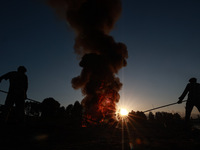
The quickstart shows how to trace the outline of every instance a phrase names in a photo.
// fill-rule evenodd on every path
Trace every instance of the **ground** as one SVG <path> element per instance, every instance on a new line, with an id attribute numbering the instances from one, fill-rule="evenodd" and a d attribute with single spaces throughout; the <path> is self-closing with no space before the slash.
<path id="1" fill-rule="evenodd" d="M 187 130 L 183 127 L 170 127 L 170 128 L 160 125 L 155 124 L 131 125 L 125 126 L 124 131 L 120 126 L 119 128 L 107 127 L 85 127 L 61 126 L 42 124 L 17 124 L 12 123 L 8 124 L 1 124 L 0 141 L 1 145 L 0 150 L 11 150 L 15 149 L 26 150 L 122 150 L 174 150 L 190 150 L 197 149 L 200 145 L 200 131 L 195 128 L 191 128 Z"/>

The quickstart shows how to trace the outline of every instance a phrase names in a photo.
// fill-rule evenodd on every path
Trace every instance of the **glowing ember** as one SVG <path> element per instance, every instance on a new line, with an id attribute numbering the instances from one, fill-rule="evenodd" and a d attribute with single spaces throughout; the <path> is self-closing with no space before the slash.
<path id="1" fill-rule="evenodd" d="M 123 107 L 120 111 L 120 115 L 123 116 L 127 116 L 128 115 L 128 111 L 124 108 Z"/>

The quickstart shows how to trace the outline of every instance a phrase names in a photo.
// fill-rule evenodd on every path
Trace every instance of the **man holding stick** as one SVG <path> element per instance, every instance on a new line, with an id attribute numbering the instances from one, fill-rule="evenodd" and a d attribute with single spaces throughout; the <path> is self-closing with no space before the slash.
<path id="1" fill-rule="evenodd" d="M 178 104 L 182 103 L 183 100 L 186 95 L 188 94 L 188 98 L 186 104 L 186 108 L 185 117 L 186 125 L 189 125 L 189 122 L 192 110 L 195 105 L 200 113 L 200 84 L 196 82 L 198 81 L 197 80 L 196 78 L 192 78 L 188 80 L 190 81 L 189 82 L 185 88 L 185 89 L 182 94 L 179 98 Z"/>
<path id="2" fill-rule="evenodd" d="M 17 121 L 21 123 L 24 122 L 24 110 L 25 100 L 27 97 L 26 92 L 27 94 L 28 84 L 28 79 L 25 73 L 26 73 L 27 70 L 26 69 L 24 66 L 19 66 L 17 70 L 18 71 L 15 71 L 9 72 L 5 74 L 0 77 L 0 83 L 2 79 L 9 80 L 10 86 L 9 85 L 9 89 L 5 102 L 5 109 L 3 113 L 5 118 L 4 118 L 6 123 L 8 118 L 8 117 L 12 107 L 13 107 L 14 103 L 16 107 L 16 117 Z"/>

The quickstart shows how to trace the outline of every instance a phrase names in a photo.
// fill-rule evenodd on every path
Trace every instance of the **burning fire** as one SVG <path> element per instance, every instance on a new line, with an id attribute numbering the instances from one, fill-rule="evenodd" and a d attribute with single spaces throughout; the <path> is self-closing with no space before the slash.
<path id="1" fill-rule="evenodd" d="M 117 91 L 115 91 L 115 88 L 111 88 L 113 87 L 109 84 L 104 84 L 110 82 L 101 81 L 100 86 L 95 92 L 92 96 L 94 96 L 94 97 L 93 98 L 89 97 L 93 102 L 91 106 L 91 101 L 89 104 L 88 101 L 87 96 L 82 102 L 83 105 L 85 109 L 84 108 L 84 113 L 87 114 L 86 117 L 86 119 L 94 120 L 98 123 L 107 123 L 112 120 L 115 120 L 116 108 L 116 104 L 119 100 L 119 95 Z M 95 96 L 93 95 L 97 95 Z"/>
<path id="2" fill-rule="evenodd" d="M 121 68 L 126 66 L 127 64 L 128 53 L 126 45 L 120 42 L 116 42 L 113 37 L 109 34 L 114 27 L 115 23 L 119 18 L 121 14 L 122 7 L 121 0 L 48 0 L 48 4 L 52 6 L 58 14 L 65 17 L 70 27 L 74 30 L 76 34 L 74 48 L 76 53 L 81 60 L 79 64 L 82 69 L 81 74 L 73 78 L 71 82 L 74 89 L 81 89 L 82 93 L 84 97 L 81 103 L 83 107 L 85 117 L 89 120 L 94 120 L 99 123 L 108 121 L 114 119 L 116 112 L 116 103 L 118 103 L 120 98 L 119 91 L 121 89 L 122 85 L 119 78 L 115 76 Z"/>

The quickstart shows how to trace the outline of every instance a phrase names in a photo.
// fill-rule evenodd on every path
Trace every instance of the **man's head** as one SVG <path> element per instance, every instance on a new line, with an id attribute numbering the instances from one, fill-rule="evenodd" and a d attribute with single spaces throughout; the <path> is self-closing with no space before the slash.
<path id="1" fill-rule="evenodd" d="M 19 66 L 18 68 L 18 72 L 23 73 L 27 72 L 27 69 L 23 66 Z"/>
<path id="2" fill-rule="evenodd" d="M 190 78 L 189 81 L 191 83 L 196 83 L 197 81 L 197 79 L 193 77 L 194 78 Z"/>

